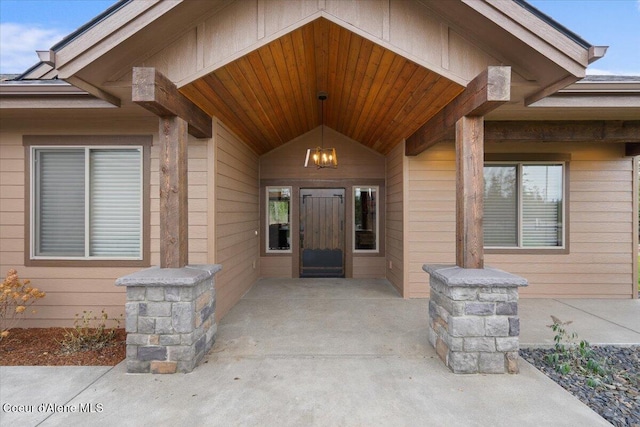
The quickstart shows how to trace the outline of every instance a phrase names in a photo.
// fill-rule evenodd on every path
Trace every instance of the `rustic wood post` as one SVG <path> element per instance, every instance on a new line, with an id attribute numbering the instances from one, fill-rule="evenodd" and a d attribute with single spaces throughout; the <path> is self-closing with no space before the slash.
<path id="1" fill-rule="evenodd" d="M 160 233 L 161 237 L 160 252 L 160 268 L 180 268 L 188 265 L 188 179 L 187 152 L 188 126 L 186 121 L 176 116 L 168 116 L 159 118 L 160 154 Z"/>
<path id="2" fill-rule="evenodd" d="M 459 268 L 484 269 L 483 250 L 484 239 L 482 227 L 484 182 L 483 178 L 484 148 L 484 115 L 510 100 L 511 71 L 510 67 L 491 66 L 471 81 L 463 92 L 434 116 L 406 140 L 405 155 L 410 156 L 417 155 L 446 138 L 455 126 L 456 150 L 456 263 Z"/>
<path id="3" fill-rule="evenodd" d="M 160 254 L 161 268 L 182 268 L 188 264 L 188 158 L 187 151 L 188 133 L 200 138 L 210 138 L 212 134 L 212 119 L 207 114 L 180 93 L 172 82 L 154 68 L 145 68 L 135 67 L 133 71 L 132 86 L 132 100 L 160 117 L 159 122 L 160 156 Z"/>
<path id="4" fill-rule="evenodd" d="M 459 267 L 480 269 L 484 267 L 483 234 L 483 200 L 484 182 L 483 178 L 484 148 L 484 118 L 480 116 L 464 116 L 456 122 L 456 216 L 456 263 Z"/>

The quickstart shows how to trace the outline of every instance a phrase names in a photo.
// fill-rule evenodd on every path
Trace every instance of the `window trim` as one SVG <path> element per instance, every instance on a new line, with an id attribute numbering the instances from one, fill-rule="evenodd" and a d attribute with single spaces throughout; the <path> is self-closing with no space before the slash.
<path id="1" fill-rule="evenodd" d="M 24 258 L 25 266 L 103 267 L 150 267 L 150 148 L 152 144 L 152 135 L 55 135 L 51 136 L 41 135 L 25 135 L 22 140 L 25 151 L 25 180 L 24 189 L 25 193 L 24 226 L 25 239 Z M 35 205 L 32 185 L 34 172 L 33 163 L 33 154 L 37 148 L 59 148 L 63 149 L 84 148 L 87 154 L 91 149 L 126 148 L 139 148 L 141 155 L 141 169 L 142 201 L 141 218 L 142 222 L 141 237 L 141 257 L 132 258 L 94 257 L 63 257 L 37 256 L 33 254 L 35 233 L 33 229 L 35 222 L 33 218 Z"/>
<path id="2" fill-rule="evenodd" d="M 507 247 L 484 247 L 484 254 L 534 254 L 538 255 L 551 254 L 556 255 L 570 253 L 570 179 L 570 171 L 571 155 L 564 153 L 540 153 L 536 154 L 485 154 L 484 164 L 517 164 L 519 170 L 521 169 L 520 165 L 533 164 L 563 164 L 563 246 L 555 247 L 533 247 L 529 246 Z M 518 173 L 518 236 L 520 242 L 521 240 L 521 223 L 522 215 L 520 191 L 521 181 L 520 171 Z"/>
<path id="3" fill-rule="evenodd" d="M 380 189 L 378 185 L 354 185 L 352 188 L 352 198 L 351 202 L 352 206 L 352 222 L 351 226 L 352 230 L 352 250 L 353 254 L 379 254 L 380 252 Z M 363 188 L 368 188 L 375 189 L 376 195 L 376 208 L 375 213 L 376 217 L 375 234 L 375 249 L 356 249 L 356 226 L 355 221 L 356 215 L 355 209 L 356 205 L 355 203 L 356 189 L 361 189 Z"/>
<path id="4" fill-rule="evenodd" d="M 271 186 L 265 186 L 265 203 L 264 207 L 265 211 L 265 254 L 293 254 L 293 228 L 292 224 L 293 208 L 293 187 L 285 185 L 273 185 Z M 289 205 L 289 230 L 291 242 L 288 249 L 269 249 L 269 189 L 289 189 L 290 194 Z"/>

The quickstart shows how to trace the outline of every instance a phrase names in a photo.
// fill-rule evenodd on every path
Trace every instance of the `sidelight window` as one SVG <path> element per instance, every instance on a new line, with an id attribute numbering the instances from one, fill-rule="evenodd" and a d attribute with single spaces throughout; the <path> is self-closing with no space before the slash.
<path id="1" fill-rule="evenodd" d="M 266 238 L 267 244 L 266 252 L 274 253 L 275 252 L 291 252 L 291 197 L 292 187 L 266 187 L 267 211 L 267 234 Z"/>
<path id="2" fill-rule="evenodd" d="M 368 187 L 354 187 L 354 197 L 353 201 L 354 211 L 354 225 L 353 223 L 354 236 L 353 240 L 354 244 L 354 252 L 379 252 L 379 246 L 378 240 L 379 232 L 378 197 L 378 187 L 374 186 Z"/>

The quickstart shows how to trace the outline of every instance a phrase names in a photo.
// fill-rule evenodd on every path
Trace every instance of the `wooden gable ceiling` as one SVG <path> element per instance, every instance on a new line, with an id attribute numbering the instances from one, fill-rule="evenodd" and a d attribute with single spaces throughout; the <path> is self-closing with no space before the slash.
<path id="1" fill-rule="evenodd" d="M 401 56 L 323 18 L 319 18 L 181 88 L 181 92 L 209 114 L 219 118 L 259 154 L 263 154 L 321 125 L 320 102 L 317 95 L 321 90 L 329 94 L 324 106 L 324 123 L 329 127 L 383 154 L 387 153 L 399 142 L 410 135 L 461 92 L 463 87 Z"/>

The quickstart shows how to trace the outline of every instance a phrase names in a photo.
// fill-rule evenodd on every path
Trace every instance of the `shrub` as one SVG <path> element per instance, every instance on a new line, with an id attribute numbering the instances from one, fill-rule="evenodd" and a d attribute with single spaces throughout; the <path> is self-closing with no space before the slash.
<path id="1" fill-rule="evenodd" d="M 66 331 L 63 339 L 60 343 L 64 352 L 71 353 L 80 351 L 99 350 L 112 344 L 120 323 L 120 319 L 110 319 L 103 309 L 100 316 L 92 316 L 92 311 L 83 311 L 82 315 L 76 314 L 74 322 L 74 328 Z M 112 328 L 107 328 L 107 323 L 110 321 L 114 323 Z"/>
<path id="2" fill-rule="evenodd" d="M 30 286 L 30 280 L 25 280 L 21 281 L 15 269 L 10 269 L 7 273 L 6 277 L 0 286 L 0 340 L 7 337 L 10 329 L 14 327 L 24 316 L 27 309 L 38 299 L 45 297 L 45 293 L 37 289 Z"/>
<path id="3" fill-rule="evenodd" d="M 578 337 L 575 332 L 569 333 L 565 327 L 573 322 L 571 321 L 564 322 L 552 315 L 553 324 L 548 326 L 555 332 L 554 341 L 554 347 L 553 351 L 545 356 L 546 363 L 552 367 L 558 372 L 564 375 L 575 373 L 585 376 L 587 385 L 594 387 L 600 386 L 604 380 L 606 382 L 611 374 L 607 368 L 606 360 L 599 360 L 590 345 L 586 340 L 582 340 L 578 341 Z"/>

